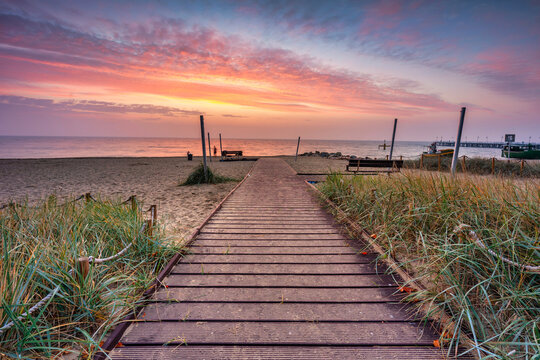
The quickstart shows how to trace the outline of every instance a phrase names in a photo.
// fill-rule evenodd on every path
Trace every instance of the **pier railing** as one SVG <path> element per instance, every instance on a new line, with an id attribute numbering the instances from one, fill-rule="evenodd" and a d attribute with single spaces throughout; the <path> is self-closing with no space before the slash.
<path id="1" fill-rule="evenodd" d="M 497 148 L 501 149 L 508 144 L 504 142 L 469 142 L 465 141 L 460 143 L 460 147 L 479 148 Z M 434 143 L 438 146 L 446 146 L 455 147 L 455 142 L 453 141 L 437 141 Z M 540 144 L 532 143 L 524 143 L 526 142 L 517 143 L 513 142 L 512 145 L 528 145 L 530 144 L 533 149 L 540 150 Z"/>

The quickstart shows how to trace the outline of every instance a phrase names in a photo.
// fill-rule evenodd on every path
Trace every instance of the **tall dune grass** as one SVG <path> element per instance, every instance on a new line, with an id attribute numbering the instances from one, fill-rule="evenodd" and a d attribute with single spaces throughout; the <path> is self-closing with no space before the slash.
<path id="1" fill-rule="evenodd" d="M 440 316 L 440 308 L 454 320 L 454 327 L 445 330 L 441 339 L 452 354 L 462 334 L 466 334 L 475 342 L 475 346 L 468 350 L 483 358 L 495 358 L 530 359 L 539 354 L 540 325 L 540 274 L 510 264 L 491 254 L 466 236 L 454 232 L 455 227 L 463 223 L 469 225 L 489 249 L 516 262 L 535 266 L 540 265 L 539 231 L 540 227 L 540 187 L 537 181 L 515 183 L 501 178 L 470 176 L 451 177 L 446 175 L 408 172 L 404 175 L 348 178 L 333 174 L 320 186 L 321 191 L 364 228 L 376 235 L 377 242 L 404 268 L 415 275 L 428 289 L 412 295 L 431 308 L 430 316 Z"/>
<path id="2" fill-rule="evenodd" d="M 513 159 L 511 160 L 502 160 L 496 159 L 493 164 L 491 159 L 473 157 L 473 158 L 466 157 L 464 162 L 462 157 L 456 167 L 457 172 L 481 175 L 487 175 L 491 174 L 499 176 L 530 177 L 540 178 L 540 162 L 533 160 L 525 160 L 522 168 L 520 160 Z M 421 168 L 425 170 L 449 172 L 451 167 L 452 157 L 448 156 L 440 158 L 440 165 L 437 157 L 424 157 L 421 165 L 420 159 L 404 161 L 404 168 L 417 169 Z M 465 163 L 465 169 L 463 166 Z"/>
<path id="3" fill-rule="evenodd" d="M 152 238 L 140 232 L 143 221 L 140 212 L 131 210 L 130 206 L 109 202 L 71 202 L 58 207 L 54 196 L 36 208 L 28 206 L 8 207 L 0 212 L 0 231 L 2 236 L 0 248 L 0 328 L 13 320 L 14 326 L 0 334 L 0 352 L 6 357 L 40 358 L 60 358 L 64 352 L 78 352 L 85 358 L 95 351 L 107 330 L 135 306 L 140 295 L 155 278 L 157 273 L 178 248 L 164 242 L 161 231 L 155 231 Z M 133 244 L 124 255 L 102 264 L 91 264 L 88 276 L 84 278 L 75 269 L 75 260 L 82 256 L 106 257 L 116 254 L 131 243 Z M 56 289 L 53 297 L 39 310 L 21 320 L 16 318 Z"/>

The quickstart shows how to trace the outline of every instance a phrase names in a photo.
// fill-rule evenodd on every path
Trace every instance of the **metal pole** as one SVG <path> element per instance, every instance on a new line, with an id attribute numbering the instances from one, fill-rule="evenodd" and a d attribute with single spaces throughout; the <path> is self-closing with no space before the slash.
<path id="1" fill-rule="evenodd" d="M 299 135 L 298 140 L 296 152 L 295 161 L 297 160 L 299 147 L 300 141 L 300 137 Z"/>
<path id="2" fill-rule="evenodd" d="M 208 180 L 208 174 L 206 156 L 206 152 L 204 130 L 204 119 L 203 115 L 200 115 L 200 119 L 201 133 L 202 140 L 203 160 L 204 172 L 205 178 L 205 182 L 209 181 Z"/>
<path id="3" fill-rule="evenodd" d="M 219 133 L 220 149 L 220 154 L 222 158 L 222 142 L 221 133 Z"/>
<path id="4" fill-rule="evenodd" d="M 389 160 L 392 160 L 392 156 L 394 147 L 394 143 L 396 130 L 397 124 L 398 119 L 397 118 L 394 120 L 394 124 L 392 138 L 391 147 L 389 156 Z"/>
<path id="5" fill-rule="evenodd" d="M 211 147 L 210 138 L 210 134 L 208 131 L 208 140 L 209 156 L 210 162 L 212 162 L 212 154 Z"/>
<path id="6" fill-rule="evenodd" d="M 451 167 L 451 172 L 453 176 L 455 173 L 459 155 L 459 149 L 460 145 L 463 126 L 466 109 L 466 107 L 462 107 L 461 112 L 459 124 L 457 134 L 454 151 Z"/>

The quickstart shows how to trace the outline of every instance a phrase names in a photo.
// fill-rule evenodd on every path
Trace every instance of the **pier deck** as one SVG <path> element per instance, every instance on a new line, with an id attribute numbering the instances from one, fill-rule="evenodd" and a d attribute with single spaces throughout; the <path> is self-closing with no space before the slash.
<path id="1" fill-rule="evenodd" d="M 288 358 L 311 359 L 439 359 L 444 357 L 432 342 L 439 337 L 432 329 L 420 322 L 411 306 L 399 302 L 401 297 L 395 294 L 397 286 L 392 277 L 384 274 L 384 268 L 373 263 L 376 257 L 374 253 L 364 253 L 359 244 L 347 239 L 289 166 L 282 159 L 261 159 L 256 163 L 251 175 L 232 195 L 204 227 L 191 248 L 191 254 L 181 261 L 164 281 L 165 286 L 156 293 L 147 307 L 140 313 L 137 321 L 130 325 L 121 339 L 122 346 L 114 349 L 110 355 L 113 359 L 160 359 L 195 358 L 205 359 L 246 358 L 267 359 Z"/>

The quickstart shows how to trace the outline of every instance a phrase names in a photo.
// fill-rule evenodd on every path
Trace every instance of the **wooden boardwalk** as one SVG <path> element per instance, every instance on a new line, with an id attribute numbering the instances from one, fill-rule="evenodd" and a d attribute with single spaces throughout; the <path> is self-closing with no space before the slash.
<path id="1" fill-rule="evenodd" d="M 122 346 L 112 350 L 112 359 L 223 359 L 227 358 L 248 359 L 442 359 L 441 351 L 433 346 L 433 341 L 439 337 L 416 318 L 415 312 L 396 295 L 397 286 L 392 277 L 383 273 L 385 269 L 374 265 L 375 254 L 358 252 L 358 245 L 348 240 L 309 192 L 307 187 L 284 161 L 279 159 L 261 159 L 256 163 L 251 175 L 232 195 L 204 227 L 191 248 L 191 254 L 178 264 L 164 282 L 166 286 L 156 293 L 152 301 L 141 313 L 138 320 L 127 329 L 121 340 Z"/>

